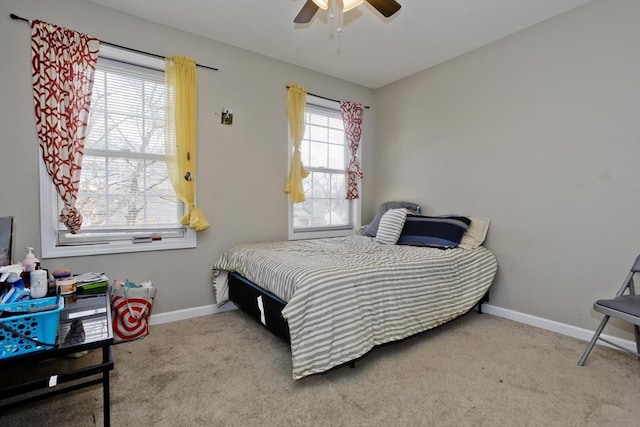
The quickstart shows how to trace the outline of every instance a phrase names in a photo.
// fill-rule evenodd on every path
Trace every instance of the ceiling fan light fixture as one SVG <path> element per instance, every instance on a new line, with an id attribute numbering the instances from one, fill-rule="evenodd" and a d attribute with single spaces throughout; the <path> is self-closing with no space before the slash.
<path id="1" fill-rule="evenodd" d="M 362 4 L 366 0 L 343 0 L 343 13 L 349 11 Z M 312 0 L 318 7 L 324 10 L 328 10 L 329 6 L 329 0 Z"/>

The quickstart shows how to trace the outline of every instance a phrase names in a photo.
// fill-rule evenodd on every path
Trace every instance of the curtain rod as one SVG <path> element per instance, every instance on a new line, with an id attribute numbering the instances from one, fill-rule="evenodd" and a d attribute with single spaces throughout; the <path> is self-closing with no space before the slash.
<path id="1" fill-rule="evenodd" d="M 140 50 L 120 45 L 100 40 L 100 43 L 103 44 L 114 47 L 137 53 L 146 55 L 162 59 L 165 59 L 165 56 L 160 55 Z M 12 13 L 10 17 L 15 20 L 18 20 L 30 23 L 30 20 L 23 18 Z M 195 63 L 197 67 L 199 67 L 216 71 L 219 71 L 218 68 L 211 67 Z"/>
<path id="2" fill-rule="evenodd" d="M 330 101 L 338 103 L 342 102 L 341 101 L 330 98 L 307 92 L 307 94 L 315 97 Z M 364 105 L 365 110 L 366 109 L 370 109 L 370 107 L 366 105 Z M 287 84 L 286 88 L 288 89 L 290 88 Z"/>

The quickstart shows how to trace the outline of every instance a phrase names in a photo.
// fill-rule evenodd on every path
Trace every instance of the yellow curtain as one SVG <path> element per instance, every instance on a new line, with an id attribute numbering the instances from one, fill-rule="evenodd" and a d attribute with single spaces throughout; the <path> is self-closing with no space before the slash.
<path id="1" fill-rule="evenodd" d="M 304 115 L 305 111 L 307 90 L 303 87 L 290 83 L 289 87 L 287 103 L 289 123 L 293 149 L 293 155 L 291 162 L 289 174 L 285 186 L 285 192 L 289 193 L 291 203 L 305 202 L 304 188 L 303 190 L 302 179 L 308 176 L 309 172 L 305 169 L 301 159 L 300 145 L 305 132 L 305 124 Z"/>
<path id="2" fill-rule="evenodd" d="M 187 210 L 181 221 L 182 225 L 187 225 L 198 232 L 209 228 L 209 224 L 202 210 L 195 206 L 195 185 L 197 158 L 197 102 L 196 63 L 192 58 L 177 56 L 165 58 L 165 75 L 167 90 L 167 121 L 168 128 L 166 143 L 166 157 L 168 174 L 175 191 L 179 198 L 185 203 Z M 175 138 L 169 137 L 175 134 Z"/>

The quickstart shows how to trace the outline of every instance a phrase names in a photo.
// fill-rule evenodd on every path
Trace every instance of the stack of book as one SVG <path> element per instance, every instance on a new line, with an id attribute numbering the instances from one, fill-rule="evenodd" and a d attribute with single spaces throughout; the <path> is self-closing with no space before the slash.
<path id="1" fill-rule="evenodd" d="M 76 289 L 78 294 L 88 294 L 103 293 L 107 291 L 108 285 L 109 280 L 105 273 L 98 273 L 90 272 L 75 276 L 76 282 Z"/>

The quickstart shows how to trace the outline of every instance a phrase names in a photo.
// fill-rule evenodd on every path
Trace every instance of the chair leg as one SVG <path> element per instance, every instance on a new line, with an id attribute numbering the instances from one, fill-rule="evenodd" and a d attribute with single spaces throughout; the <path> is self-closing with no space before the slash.
<path id="1" fill-rule="evenodd" d="M 635 332 L 636 346 L 636 351 L 638 354 L 638 360 L 640 360 L 640 326 L 636 325 L 634 325 Z"/>
<path id="2" fill-rule="evenodd" d="M 584 366 L 585 362 L 597 341 L 599 337 L 607 323 L 610 317 L 609 315 L 605 315 L 597 329 L 594 334 L 594 335 L 581 358 L 578 363 L 579 366 Z"/>

